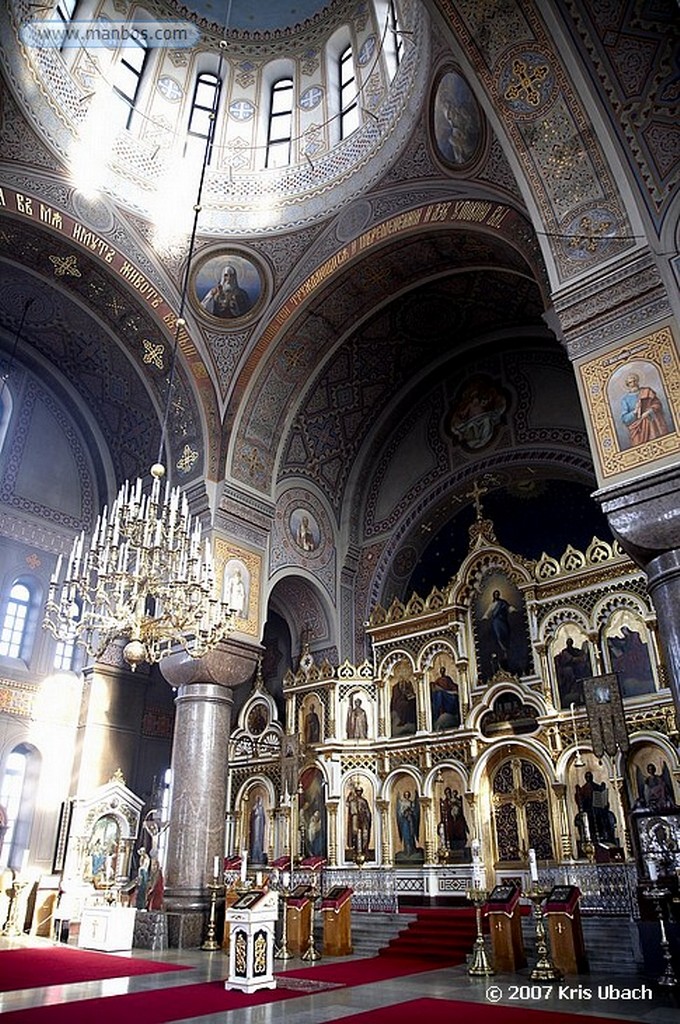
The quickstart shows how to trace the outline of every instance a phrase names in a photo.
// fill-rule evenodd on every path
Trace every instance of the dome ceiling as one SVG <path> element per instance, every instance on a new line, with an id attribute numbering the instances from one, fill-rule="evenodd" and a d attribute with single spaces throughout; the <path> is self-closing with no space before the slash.
<path id="1" fill-rule="evenodd" d="M 270 0 L 266 3 L 255 3 L 250 0 L 193 0 L 186 4 L 179 2 L 167 6 L 176 8 L 183 14 L 189 13 L 214 25 L 222 26 L 227 25 L 229 29 L 248 32 L 270 32 L 282 29 L 294 28 L 311 19 L 330 5 L 316 0 Z"/>

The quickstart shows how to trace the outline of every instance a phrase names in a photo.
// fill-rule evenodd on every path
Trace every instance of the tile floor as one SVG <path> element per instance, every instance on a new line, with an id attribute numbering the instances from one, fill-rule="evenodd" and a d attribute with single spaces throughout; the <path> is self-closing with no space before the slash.
<path id="1" fill-rule="evenodd" d="M 359 987 L 331 990 L 283 1002 L 185 1019 L 185 1024 L 321 1024 L 368 1010 L 422 997 L 441 998 L 494 1003 L 566 1012 L 575 1015 L 596 1015 L 652 1024 L 677 1024 L 680 1019 L 680 989 L 662 989 L 639 978 L 582 976 L 568 979 L 567 986 L 573 989 L 569 998 L 560 985 L 546 982 L 531 982 L 528 968 L 515 976 L 499 975 L 486 979 L 470 978 L 464 966 L 436 970 Z M 147 950 L 133 950 L 131 954 L 102 954 L 140 957 L 190 965 L 191 971 L 155 974 L 60 986 L 60 996 L 73 1003 L 72 1021 L 81 1024 L 85 1018 L 78 1014 L 77 1000 L 110 996 L 226 978 L 228 974 L 228 961 L 224 953 L 195 950 L 170 950 L 152 953 Z M 32 1008 L 54 1000 L 48 988 L 0 993 L 0 1017 L 5 1011 Z M 2 969 L 2 950 L 18 946 L 51 945 L 50 940 L 24 937 L 15 940 L 0 938 L 0 973 Z M 635 998 L 620 999 L 602 989 L 608 985 L 639 988 L 644 984 L 646 989 Z M 284 964 L 276 963 L 277 971 L 310 966 L 301 960 L 293 959 Z"/>

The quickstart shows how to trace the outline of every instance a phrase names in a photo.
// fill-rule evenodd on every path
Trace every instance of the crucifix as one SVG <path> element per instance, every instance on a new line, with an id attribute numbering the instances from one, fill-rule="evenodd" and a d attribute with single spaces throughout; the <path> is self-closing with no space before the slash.
<path id="1" fill-rule="evenodd" d="M 475 479 L 472 489 L 466 493 L 466 496 L 472 498 L 474 503 L 477 521 L 481 521 L 483 517 L 483 512 L 481 504 L 481 497 L 488 492 L 489 488 L 481 485 Z"/>

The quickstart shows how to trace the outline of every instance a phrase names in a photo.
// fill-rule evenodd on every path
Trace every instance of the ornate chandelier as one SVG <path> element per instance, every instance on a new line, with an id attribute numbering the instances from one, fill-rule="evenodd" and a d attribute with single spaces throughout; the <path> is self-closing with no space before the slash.
<path id="1" fill-rule="evenodd" d="M 159 462 L 150 469 L 153 480 L 150 494 L 142 493 L 142 479 L 124 482 L 109 512 L 105 507 L 88 542 L 83 531 L 74 542 L 63 581 L 59 583 L 63 555 L 59 558 L 51 580 L 46 608 L 45 626 L 61 641 L 83 645 L 91 656 L 99 656 L 114 639 L 127 638 L 123 656 L 133 670 L 142 662 L 154 663 L 179 645 L 192 657 L 201 657 L 232 629 L 235 617 L 225 601 L 216 595 L 214 563 L 209 539 L 202 540 L 201 524 L 189 514 L 187 498 L 178 487 L 162 486 L 165 469 Z"/>

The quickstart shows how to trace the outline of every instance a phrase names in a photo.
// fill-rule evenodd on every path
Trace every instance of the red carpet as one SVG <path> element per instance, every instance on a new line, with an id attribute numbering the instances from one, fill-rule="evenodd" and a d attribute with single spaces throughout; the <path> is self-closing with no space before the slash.
<path id="1" fill-rule="evenodd" d="M 343 1017 L 342 1024 L 411 1024 L 418 1020 L 427 1020 L 427 1024 L 451 1024 L 457 1020 L 466 1024 L 539 1024 L 573 1024 L 575 1020 L 580 1024 L 630 1024 L 630 1021 L 596 1016 L 575 1015 L 558 1011 L 527 1010 L 523 1003 L 515 1007 L 493 1006 L 487 1003 L 474 1003 L 427 998 L 423 998 Z"/>
<path id="2" fill-rule="evenodd" d="M 442 968 L 441 961 L 426 961 L 420 958 L 393 955 L 395 956 L 380 956 L 336 963 L 326 963 L 309 968 L 291 970 L 284 973 L 285 977 L 301 978 L 310 977 L 320 981 L 331 982 L 345 986 L 357 986 Z"/>
<path id="3" fill-rule="evenodd" d="M 84 951 L 65 946 L 13 949 L 0 951 L 0 991 L 10 991 L 24 989 L 153 973 L 189 969 L 183 966 L 110 954 Z"/>
<path id="4" fill-rule="evenodd" d="M 476 935 L 476 922 L 474 908 L 456 908 L 418 909 L 410 912 L 417 914 L 417 921 L 411 922 L 379 952 L 381 957 L 417 958 L 428 962 L 434 967 L 464 963 L 467 956 L 471 951 Z"/>
<path id="5" fill-rule="evenodd" d="M 157 1024 L 302 997 L 309 994 L 299 989 L 280 988 L 247 994 L 225 990 L 223 980 L 207 983 L 182 985 L 132 994 L 64 1002 L 65 993 L 59 987 L 55 987 L 55 1004 L 3 1013 L 1 1024 L 66 1024 L 96 1021 L 96 1024 L 120 1024 L 120 1020 L 133 1022 L 142 1021 L 146 1024 Z M 281 973 L 282 983 L 287 978 L 323 983 L 333 983 L 339 987 L 357 986 L 432 969 L 441 964 L 426 964 L 422 961 L 375 957 L 361 960 L 303 968 Z"/>
<path id="6" fill-rule="evenodd" d="M 300 992 L 282 989 L 266 990 L 248 995 L 224 990 L 224 981 L 180 986 L 133 994 L 82 1000 L 2 1013 L 3 1024 L 80 1024 L 118 1024 L 122 1021 L 147 1024 L 156 1024 L 249 1007 L 292 998 L 299 998 Z"/>

